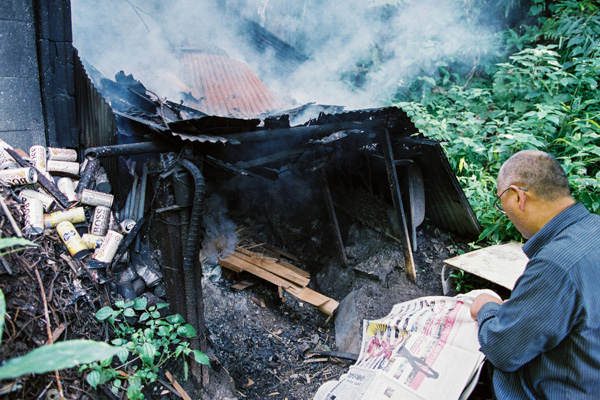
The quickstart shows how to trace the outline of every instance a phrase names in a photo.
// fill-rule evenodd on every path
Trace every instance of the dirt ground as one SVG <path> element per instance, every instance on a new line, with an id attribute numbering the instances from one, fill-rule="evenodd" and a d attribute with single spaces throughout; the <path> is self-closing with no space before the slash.
<path id="1" fill-rule="evenodd" d="M 334 319 L 287 294 L 280 300 L 276 288 L 265 282 L 236 293 L 230 289 L 231 282 L 223 277 L 216 279 L 217 274 L 205 281 L 204 289 L 207 323 L 213 355 L 218 360 L 217 365 L 227 370 L 234 381 L 237 399 L 312 399 L 320 385 L 345 373 L 353 360 L 325 357 L 311 354 L 310 350 L 336 350 Z M 461 250 L 469 249 L 467 241 L 441 232 L 435 228 L 424 227 L 418 234 L 418 250 L 415 254 L 415 263 L 418 267 L 418 284 L 411 283 L 407 277 L 398 243 L 363 226 L 353 225 L 347 248 L 350 264 L 346 269 L 334 261 L 325 266 L 314 278 L 316 288 L 322 293 L 340 301 L 353 289 L 363 294 L 358 296 L 360 319 L 380 318 L 388 314 L 395 303 L 428 295 L 442 295 L 441 272 L 444 259 L 454 256 Z M 379 267 L 387 262 L 395 265 L 382 280 L 357 271 L 352 267 L 367 264 Z"/>

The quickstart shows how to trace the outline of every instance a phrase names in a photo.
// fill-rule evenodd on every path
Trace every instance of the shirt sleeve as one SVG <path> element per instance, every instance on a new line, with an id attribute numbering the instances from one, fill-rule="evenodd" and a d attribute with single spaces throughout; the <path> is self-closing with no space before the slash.
<path id="1" fill-rule="evenodd" d="M 479 331 L 478 336 L 481 350 L 495 367 L 508 372 L 515 371 L 541 353 L 556 347 L 574 327 L 578 310 L 577 294 L 571 279 L 565 274 L 565 270 L 549 262 L 538 261 L 529 263 L 526 270 L 519 280 L 509 300 L 501 305 L 490 303 L 485 304 L 478 313 Z"/>

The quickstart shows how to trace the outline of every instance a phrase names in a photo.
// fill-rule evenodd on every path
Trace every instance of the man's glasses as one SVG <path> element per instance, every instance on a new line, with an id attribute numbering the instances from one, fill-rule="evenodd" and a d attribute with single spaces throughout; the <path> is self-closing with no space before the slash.
<path id="1" fill-rule="evenodd" d="M 494 208 L 503 214 L 507 214 L 506 213 L 502 208 L 501 203 L 501 196 L 505 194 L 510 188 L 510 184 L 504 191 L 499 194 L 501 195 L 497 195 L 493 205 Z M 525 188 L 517 186 L 517 188 L 523 191 L 527 192 L 528 190 L 529 189 Z"/>

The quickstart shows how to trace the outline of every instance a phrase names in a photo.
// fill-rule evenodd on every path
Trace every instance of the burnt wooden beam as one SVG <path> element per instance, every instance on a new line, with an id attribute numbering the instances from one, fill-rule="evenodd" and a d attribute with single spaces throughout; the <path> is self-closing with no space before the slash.
<path id="1" fill-rule="evenodd" d="M 340 259 L 343 266 L 347 267 L 348 262 L 345 249 L 342 238 L 334 205 L 329 186 L 325 172 L 321 170 L 322 174 L 323 190 L 324 199 L 332 228 Z"/>
<path id="2" fill-rule="evenodd" d="M 43 170 L 42 172 L 36 168 L 37 173 L 37 182 L 56 199 L 59 204 L 65 209 L 69 208 L 69 202 L 66 196 L 61 192 L 53 181 L 46 177 Z M 21 167 L 31 167 L 35 168 L 32 164 L 22 158 L 17 152 L 9 148 L 4 149 L 12 156 Z"/>
<path id="3" fill-rule="evenodd" d="M 223 137 L 227 139 L 233 139 L 242 143 L 247 142 L 263 141 L 290 138 L 298 139 L 300 138 L 304 139 L 314 136 L 325 135 L 329 135 L 334 132 L 339 131 L 353 131 L 352 133 L 356 134 L 360 132 L 364 134 L 369 134 L 374 128 L 385 128 L 385 122 L 380 120 L 369 120 L 367 121 L 349 121 L 320 125 L 302 126 L 282 129 L 260 130 L 234 134 L 229 134 Z"/>
<path id="4" fill-rule="evenodd" d="M 400 239 L 408 277 L 416 283 L 417 279 L 416 270 L 413 259 L 411 242 L 402 200 L 391 143 L 389 133 L 387 129 L 381 129 L 377 131 L 381 148 L 385 162 L 386 170 L 394 207 L 398 224 L 396 229 L 398 229 L 397 235 Z"/>

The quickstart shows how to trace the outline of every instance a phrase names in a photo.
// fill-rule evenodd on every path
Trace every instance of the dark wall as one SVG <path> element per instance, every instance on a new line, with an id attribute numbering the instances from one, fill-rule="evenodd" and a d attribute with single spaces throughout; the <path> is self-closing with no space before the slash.
<path id="1" fill-rule="evenodd" d="M 36 44 L 36 33 L 35 29 L 33 0 L 1 0 L 0 5 L 0 138 L 12 145 L 27 150 L 33 145 L 39 144 L 46 145 L 46 138 L 41 96 Z"/>
<path id="2" fill-rule="evenodd" d="M 0 5 L 0 138 L 12 145 L 27 151 L 33 145 L 37 144 L 60 147 L 78 147 L 78 140 L 75 108 L 72 40 L 70 6 L 70 0 L 1 0 Z"/>
<path id="3" fill-rule="evenodd" d="M 37 34 L 37 45 L 39 72 L 42 96 L 42 102 L 45 118 L 47 139 L 50 146 L 65 147 L 78 147 L 78 135 L 75 105 L 74 56 L 72 41 L 70 0 L 33 0 L 35 7 Z"/>

